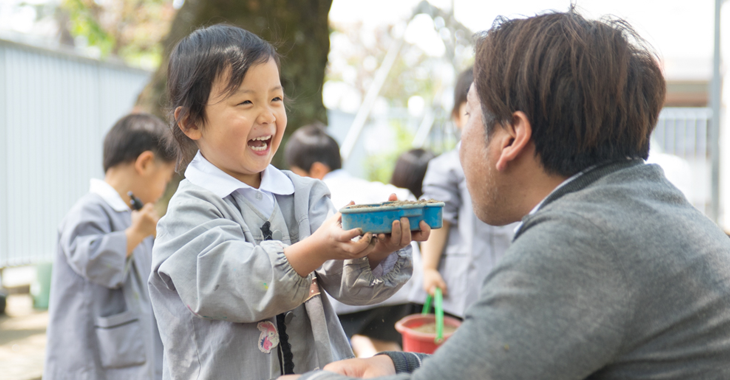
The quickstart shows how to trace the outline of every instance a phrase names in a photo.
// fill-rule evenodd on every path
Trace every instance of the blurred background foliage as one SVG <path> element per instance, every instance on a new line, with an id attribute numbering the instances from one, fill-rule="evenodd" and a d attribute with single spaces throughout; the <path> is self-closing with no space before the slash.
<path id="1" fill-rule="evenodd" d="M 362 173 L 371 179 L 388 182 L 396 157 L 412 147 L 414 138 L 425 119 L 433 119 L 433 129 L 441 132 L 430 137 L 424 146 L 439 153 L 453 148 L 458 140 L 458 132 L 451 128 L 450 116 L 454 77 L 472 63 L 471 31 L 456 20 L 452 8 L 444 10 L 424 1 L 417 5 L 410 16 L 406 14 L 386 22 L 340 21 L 329 17 L 332 0 L 18 0 L 17 7 L 35 12 L 35 25 L 46 25 L 47 30 L 53 30 L 57 41 L 87 55 L 107 61 L 116 61 L 153 72 L 151 79 L 138 98 L 136 110 L 150 112 L 167 119 L 169 115 L 165 90 L 167 59 L 173 46 L 183 37 L 198 27 L 223 22 L 240 26 L 275 44 L 282 55 L 282 78 L 290 103 L 286 138 L 298 127 L 317 121 L 328 124 L 327 110 L 353 115 L 358 111 L 389 48 L 402 42 L 397 58 L 380 90 L 361 138 L 366 148 Z M 354 5 L 343 1 L 340 5 L 348 14 Z M 285 167 L 279 154 L 273 164 Z"/>

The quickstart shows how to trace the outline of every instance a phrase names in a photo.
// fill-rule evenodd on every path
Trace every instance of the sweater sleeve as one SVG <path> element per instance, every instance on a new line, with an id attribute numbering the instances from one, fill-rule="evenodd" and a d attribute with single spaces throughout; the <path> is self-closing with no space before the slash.
<path id="1" fill-rule="evenodd" d="M 250 323 L 269 318 L 298 306 L 308 297 L 312 274 L 307 277 L 298 276 L 282 252 L 287 245 L 279 241 L 264 241 L 259 246 L 247 241 L 241 225 L 224 217 L 214 205 L 202 199 L 187 197 L 172 204 L 167 214 L 158 224 L 158 236 L 153 249 L 153 276 L 159 276 L 168 288 L 176 291 L 182 301 L 192 313 L 201 318 L 225 320 L 231 322 Z"/>
<path id="2" fill-rule="evenodd" d="M 109 217 L 105 212 L 102 207 L 97 204 L 89 202 L 82 207 L 74 210 L 68 215 L 63 228 L 60 232 L 59 244 L 69 265 L 76 273 L 94 283 L 109 288 L 118 288 L 123 285 L 131 266 L 126 254 L 127 244 L 127 239 L 124 231 L 112 231 Z"/>
<path id="3" fill-rule="evenodd" d="M 604 239 L 600 229 L 587 220 L 574 215 L 554 215 L 543 213 L 536 216 L 510 248 L 500 263 L 486 279 L 477 302 L 468 309 L 462 326 L 427 360 L 410 374 L 401 373 L 387 379 L 435 380 L 440 379 L 563 379 L 572 380 L 585 379 L 608 364 L 622 348 L 624 332 L 633 315 L 632 291 L 625 281 L 623 271 L 613 255 L 611 242 Z M 346 379 L 332 374 L 320 379 Z M 302 377 L 307 380 L 321 377 Z"/>

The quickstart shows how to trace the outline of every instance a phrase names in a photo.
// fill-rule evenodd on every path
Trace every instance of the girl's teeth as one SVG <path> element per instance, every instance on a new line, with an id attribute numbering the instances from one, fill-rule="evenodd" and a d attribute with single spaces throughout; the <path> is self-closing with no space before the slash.
<path id="1" fill-rule="evenodd" d="M 256 147 L 252 146 L 251 149 L 255 151 L 265 151 L 267 149 L 268 145 L 269 144 L 265 143 L 260 147 Z"/>

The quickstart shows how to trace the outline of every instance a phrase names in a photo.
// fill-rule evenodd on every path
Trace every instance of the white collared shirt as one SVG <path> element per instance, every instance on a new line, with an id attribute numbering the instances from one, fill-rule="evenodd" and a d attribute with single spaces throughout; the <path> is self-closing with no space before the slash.
<path id="1" fill-rule="evenodd" d="M 130 207 L 126 204 L 117 191 L 109 184 L 102 180 L 96 179 L 91 179 L 89 192 L 99 195 L 111 208 L 118 212 L 130 211 Z"/>
<path id="2" fill-rule="evenodd" d="M 258 211 L 268 218 L 273 213 L 275 201 L 274 194 L 283 195 L 289 195 L 294 193 L 294 186 L 290 178 L 270 164 L 262 173 L 261 183 L 258 189 L 252 187 L 229 175 L 211 163 L 198 152 L 185 171 L 185 177 L 192 183 L 212 192 L 218 196 L 224 198 L 237 191 L 245 198 L 255 206 Z"/>

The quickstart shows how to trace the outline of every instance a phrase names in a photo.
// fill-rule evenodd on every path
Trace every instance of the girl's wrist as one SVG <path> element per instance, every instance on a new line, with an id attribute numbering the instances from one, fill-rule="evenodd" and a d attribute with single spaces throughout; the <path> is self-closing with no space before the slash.
<path id="1" fill-rule="evenodd" d="M 313 271 L 320 267 L 327 259 L 321 257 L 324 250 L 318 247 L 315 236 L 311 236 L 289 246 L 284 249 L 284 254 L 292 267 L 301 277 L 306 277 Z"/>

